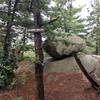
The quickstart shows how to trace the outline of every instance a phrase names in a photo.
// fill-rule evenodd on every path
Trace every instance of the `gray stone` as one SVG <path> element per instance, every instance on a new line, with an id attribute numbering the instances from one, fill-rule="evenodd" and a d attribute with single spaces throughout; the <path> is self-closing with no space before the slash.
<path id="1" fill-rule="evenodd" d="M 57 40 L 56 38 L 51 40 L 49 39 L 46 40 L 43 45 L 44 49 L 49 55 L 55 59 L 57 59 L 67 56 L 69 56 L 74 53 L 80 52 L 85 46 L 86 45 L 84 40 L 82 39 L 78 36 L 74 35 L 69 35 L 71 36 L 57 37 Z"/>
<path id="2" fill-rule="evenodd" d="M 49 62 L 45 64 L 45 71 L 48 72 L 66 72 L 70 71 L 68 72 L 76 71 L 80 71 L 80 69 L 75 60 L 74 57 L 68 57 L 65 59 L 54 61 L 49 61 Z M 80 55 L 79 57 L 83 65 L 87 71 L 88 73 L 92 71 L 94 68 L 95 66 L 96 70 L 95 73 L 97 78 L 100 79 L 100 56 L 94 55 Z"/>

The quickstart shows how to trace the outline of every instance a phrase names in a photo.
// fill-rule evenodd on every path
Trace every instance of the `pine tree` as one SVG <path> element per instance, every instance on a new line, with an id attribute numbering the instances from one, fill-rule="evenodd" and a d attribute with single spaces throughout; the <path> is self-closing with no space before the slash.
<path id="1" fill-rule="evenodd" d="M 92 36 L 92 39 L 93 37 L 96 42 L 96 54 L 99 55 L 100 53 L 100 1 L 98 0 L 94 0 L 94 1 L 91 5 L 93 10 L 91 11 L 90 12 L 90 16 L 87 17 L 88 21 L 89 35 Z"/>
<path id="2" fill-rule="evenodd" d="M 53 35 L 53 31 L 58 29 L 62 29 L 63 32 L 71 34 L 71 33 L 74 34 L 84 33 L 86 32 L 85 28 L 85 24 L 84 23 L 85 19 L 82 19 L 79 14 L 82 8 L 79 8 L 73 7 L 72 2 L 72 0 L 66 1 L 68 0 L 62 0 L 64 1 L 60 0 L 53 0 L 53 1 L 55 4 L 55 6 L 50 7 L 48 11 L 47 12 L 47 17 L 50 19 L 57 18 L 58 16 L 58 18 L 55 22 L 50 24 L 46 26 L 47 34 L 47 36 L 58 35 L 54 33 Z M 59 34 L 61 34 L 60 32 Z"/>

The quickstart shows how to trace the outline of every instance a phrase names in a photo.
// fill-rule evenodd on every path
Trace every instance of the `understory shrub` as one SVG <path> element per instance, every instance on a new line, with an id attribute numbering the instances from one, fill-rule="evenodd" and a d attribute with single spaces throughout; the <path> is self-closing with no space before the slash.
<path id="1" fill-rule="evenodd" d="M 12 66 L 6 66 L 0 65 L 0 89 L 4 89 L 9 86 L 13 79 L 14 75 L 14 73 L 11 67 Z"/>

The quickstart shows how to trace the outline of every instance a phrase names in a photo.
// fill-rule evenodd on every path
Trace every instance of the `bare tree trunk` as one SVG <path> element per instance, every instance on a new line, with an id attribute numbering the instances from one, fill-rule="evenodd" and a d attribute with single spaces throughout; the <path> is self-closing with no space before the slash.
<path id="1" fill-rule="evenodd" d="M 43 66 L 44 68 L 43 63 L 44 58 L 42 44 L 42 39 L 41 32 L 34 32 L 34 36 L 35 48 L 36 59 L 35 66 L 35 72 L 36 86 L 36 100 L 44 100 L 44 90 L 43 75 Z M 40 5 L 40 0 L 33 0 L 33 9 L 34 7 L 33 11 L 34 17 L 34 21 L 35 27 L 33 28 L 37 29 L 41 28 L 42 22 L 42 20 L 40 10 L 41 6 Z"/>

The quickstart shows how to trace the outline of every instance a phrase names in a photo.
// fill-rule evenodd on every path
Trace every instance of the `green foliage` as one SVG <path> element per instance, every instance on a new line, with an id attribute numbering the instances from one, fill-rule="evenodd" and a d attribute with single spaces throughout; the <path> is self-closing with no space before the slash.
<path id="1" fill-rule="evenodd" d="M 33 51 L 33 46 L 30 44 L 26 45 L 25 46 L 24 51 Z"/>
<path id="2" fill-rule="evenodd" d="M 61 29 L 59 33 L 62 35 L 61 33 L 65 32 L 65 34 L 68 33 L 73 34 L 77 34 L 86 32 L 85 28 L 85 24 L 84 23 L 85 19 L 82 19 L 78 14 L 81 10 L 82 8 L 81 7 L 79 8 L 72 7 L 70 9 L 67 4 L 69 1 L 67 0 L 52 0 L 55 2 L 55 6 L 53 6 L 48 10 L 47 14 L 48 18 L 52 19 L 51 20 L 58 17 L 58 19 L 54 22 L 48 25 L 45 25 L 44 27 L 46 31 L 46 33 L 45 33 L 47 37 L 49 37 L 53 35 L 54 36 L 58 35 L 53 31 L 57 30 L 55 31 L 59 31 L 59 29 Z"/>
<path id="3" fill-rule="evenodd" d="M 54 37 L 58 36 L 56 37 L 62 36 L 63 38 L 65 34 L 77 34 L 86 31 L 84 27 L 84 19 L 80 18 L 81 17 L 77 14 L 81 11 L 81 8 L 75 8 L 70 6 L 72 5 L 69 5 L 69 1 L 72 1 L 70 0 L 40 0 L 40 2 L 38 6 L 40 5 L 40 7 L 42 14 L 43 15 L 47 17 L 48 18 L 43 20 L 46 22 L 49 20 L 47 19 L 51 20 L 57 18 L 58 18 L 55 22 L 48 24 L 44 25 L 43 27 L 45 28 L 45 32 L 44 36 L 50 38 L 55 39 Z M 25 37 L 21 35 L 24 34 L 24 31 L 23 31 L 26 27 L 26 31 L 29 28 L 33 27 L 34 25 L 33 15 L 29 13 L 29 9 L 31 0 L 20 0 L 20 1 L 18 4 L 18 5 L 14 21 L 11 34 L 13 34 L 13 39 L 12 37 L 13 42 L 10 44 L 14 44 L 12 47 L 21 51 L 24 51 L 23 55 L 25 56 L 22 58 L 33 61 L 34 59 L 34 52 L 26 52 L 30 50 L 32 51 L 33 49 L 34 48 L 30 45 L 26 45 L 26 41 L 28 37 L 28 33 Z M 11 65 L 12 64 L 5 65 L 5 64 L 1 67 L 0 72 L 0 87 L 3 88 L 10 84 L 11 80 L 12 82 L 13 73 L 13 69 Z M 7 11 L 8 3 L 9 0 L 0 0 L 0 4 L 2 4 L 5 2 L 6 5 L 7 3 L 7 6 L 3 7 L 3 9 L 0 13 L 0 21 L 1 19 L 3 23 L 2 26 L 4 30 L 5 30 L 7 22 L 10 20 L 11 20 L 11 16 L 8 16 Z M 26 76 L 21 76 L 20 78 L 22 81 L 23 84 L 27 78 Z M 49 7 L 47 6 L 49 5 L 51 1 L 53 1 L 55 2 L 55 6 Z M 67 45 L 71 44 L 67 41 L 61 41 L 63 42 Z M 12 8 L 13 8 L 14 2 L 14 0 L 12 0 L 12 3 L 11 8 Z M 1 55 L 3 51 L 1 49 L 0 54 L 1 59 L 2 57 L 2 55 Z M 24 38 L 19 41 L 17 37 Z M 96 8 L 97 10 L 95 11 L 99 12 L 99 10 L 100 9 Z M 90 19 L 94 20 L 92 15 Z M 32 8 L 34 12 L 34 7 L 32 7 Z M 23 39 L 25 40 L 23 44 Z M 10 10 L 12 11 L 14 9 L 12 9 Z M 61 29 L 60 31 L 57 29 Z M 14 39 L 15 37 L 15 41 L 14 43 Z M 15 100 L 19 100 L 21 99 L 17 99 Z M 5 31 L 2 32 L 5 33 Z M 5 9 L 6 7 L 6 11 Z M 27 31 L 25 32 L 27 33 Z M 7 60 L 9 60 L 8 58 Z"/>
<path id="4" fill-rule="evenodd" d="M 94 28 L 98 29 L 99 26 L 100 28 L 100 22 L 99 24 L 100 18 L 100 1 L 98 0 L 95 1 L 96 0 L 92 0 L 95 2 L 92 3 L 91 8 L 92 6 L 92 11 L 89 11 L 90 15 L 88 17 L 87 15 L 88 27 L 89 27 L 91 31 L 90 30 L 90 34 L 92 30 L 93 31 L 92 34 L 94 34 L 93 28 L 94 30 Z"/>
<path id="5" fill-rule="evenodd" d="M 14 76 L 13 70 L 12 70 L 11 66 L 4 66 L 0 65 L 0 88 L 3 89 L 8 86 L 9 86 L 12 81 L 12 80 Z"/>
<path id="6" fill-rule="evenodd" d="M 15 97 L 11 100 L 23 100 L 25 99 L 21 96 L 19 97 Z"/>
<path id="7" fill-rule="evenodd" d="M 23 73 L 24 74 L 22 74 L 18 77 L 18 81 L 22 84 L 25 84 L 28 79 L 29 79 L 27 75 Z"/>
<path id="8" fill-rule="evenodd" d="M 0 65 L 2 60 L 3 55 L 3 51 L 4 50 L 0 49 Z"/>
<path id="9" fill-rule="evenodd" d="M 99 27 L 95 27 L 93 31 L 95 33 L 99 35 L 100 35 L 100 25 Z"/>
<path id="10" fill-rule="evenodd" d="M 86 48 L 82 50 L 83 53 L 88 54 L 95 54 L 95 47 L 89 47 L 87 46 Z"/>
<path id="11" fill-rule="evenodd" d="M 92 38 L 90 37 L 91 35 L 94 40 L 96 44 L 96 49 L 95 47 L 96 54 L 100 54 L 99 51 L 100 53 L 100 44 L 99 46 L 100 42 L 100 39 L 97 38 L 100 36 L 100 1 L 98 0 L 92 0 L 94 1 L 91 6 L 92 7 L 92 11 L 88 12 L 91 14 L 87 17 L 88 25 L 89 26 L 87 26 L 89 30 L 88 33 L 88 37 Z"/>
<path id="12" fill-rule="evenodd" d="M 71 43 L 69 41 L 65 40 L 61 41 L 67 46 L 69 46 Z"/>
<path id="13" fill-rule="evenodd" d="M 23 60 L 24 60 L 33 61 L 31 62 L 35 61 L 35 53 L 32 51 L 26 51 L 25 53 L 24 51 Z"/>

